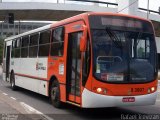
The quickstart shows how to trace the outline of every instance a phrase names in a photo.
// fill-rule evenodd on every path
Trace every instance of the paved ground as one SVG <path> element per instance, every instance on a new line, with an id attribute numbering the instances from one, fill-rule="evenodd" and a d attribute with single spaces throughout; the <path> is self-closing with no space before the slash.
<path id="1" fill-rule="evenodd" d="M 160 119 L 160 88 L 157 100 L 155 105 L 151 106 L 131 107 L 123 107 L 96 109 L 83 109 L 75 107 L 70 105 L 66 105 L 63 109 L 57 109 L 52 106 L 49 102 L 48 98 L 44 96 L 35 93 L 24 89 L 20 89 L 17 91 L 12 91 L 10 87 L 10 84 L 3 81 L 2 80 L 0 75 L 0 120 L 10 120 L 4 118 L 14 118 L 20 120 L 30 120 L 31 118 L 35 120 L 71 120 L 69 119 L 76 120 L 87 120 L 98 119 L 96 120 L 102 119 L 106 120 L 107 119 L 129 119 L 126 115 L 130 116 L 130 119 L 130 120 L 139 119 L 143 117 L 144 116 L 141 115 L 145 115 L 144 117 L 149 117 L 149 115 L 156 115 L 154 116 L 150 116 L 159 119 Z"/>

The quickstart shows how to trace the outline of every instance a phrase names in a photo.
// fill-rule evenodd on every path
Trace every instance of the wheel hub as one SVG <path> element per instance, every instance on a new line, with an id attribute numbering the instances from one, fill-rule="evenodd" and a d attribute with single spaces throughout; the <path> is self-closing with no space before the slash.
<path id="1" fill-rule="evenodd" d="M 52 91 L 52 97 L 55 101 L 57 97 L 57 89 L 59 88 L 55 87 L 54 87 Z"/>

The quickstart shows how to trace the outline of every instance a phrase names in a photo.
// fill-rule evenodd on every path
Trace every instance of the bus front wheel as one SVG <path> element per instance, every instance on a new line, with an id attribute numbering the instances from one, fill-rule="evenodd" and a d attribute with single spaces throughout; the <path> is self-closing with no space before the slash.
<path id="1" fill-rule="evenodd" d="M 60 100 L 60 89 L 59 84 L 57 80 L 54 80 L 52 83 L 50 91 L 51 92 L 50 95 L 51 102 L 53 106 L 57 108 L 61 108 L 62 106 L 62 102 Z"/>
<path id="2" fill-rule="evenodd" d="M 17 88 L 15 84 L 15 76 L 13 72 L 12 71 L 10 78 L 10 82 L 12 90 L 16 90 Z"/>

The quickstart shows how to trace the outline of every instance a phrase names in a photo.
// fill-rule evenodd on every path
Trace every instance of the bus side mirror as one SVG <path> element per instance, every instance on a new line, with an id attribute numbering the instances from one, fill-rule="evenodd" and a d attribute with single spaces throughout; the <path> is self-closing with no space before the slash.
<path id="1" fill-rule="evenodd" d="M 83 26 L 83 33 L 80 39 L 80 50 L 81 52 L 85 52 L 86 51 L 87 37 L 87 27 L 85 26 Z"/>

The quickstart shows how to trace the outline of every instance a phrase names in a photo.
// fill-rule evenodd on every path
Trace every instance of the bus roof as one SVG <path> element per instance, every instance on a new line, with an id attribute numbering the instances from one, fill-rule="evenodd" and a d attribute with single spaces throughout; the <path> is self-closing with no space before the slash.
<path id="1" fill-rule="evenodd" d="M 117 13 L 101 12 L 85 12 L 87 13 L 83 13 L 69 18 L 62 20 L 58 22 L 43 26 L 44 27 L 40 27 L 36 29 L 28 31 L 29 32 L 25 32 L 21 34 L 6 38 L 5 41 L 7 41 L 15 39 L 23 36 L 32 34 L 36 32 L 38 32 L 51 28 L 66 24 L 70 22 L 75 21 L 80 19 L 84 19 L 84 17 L 92 15 L 107 15 L 120 16 L 129 17 L 137 19 L 146 21 L 151 22 L 151 21 L 140 17 L 129 15 Z"/>

